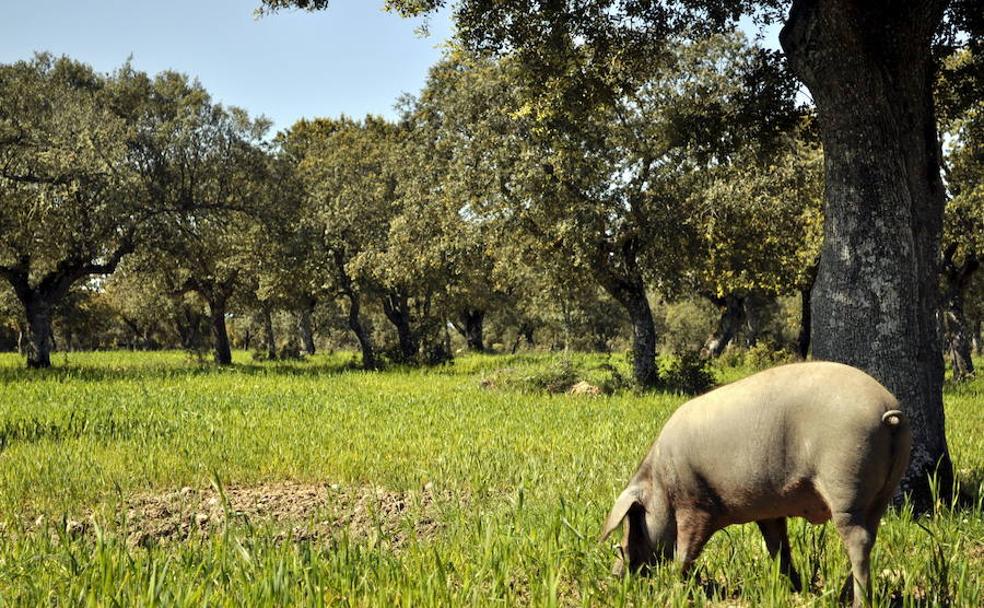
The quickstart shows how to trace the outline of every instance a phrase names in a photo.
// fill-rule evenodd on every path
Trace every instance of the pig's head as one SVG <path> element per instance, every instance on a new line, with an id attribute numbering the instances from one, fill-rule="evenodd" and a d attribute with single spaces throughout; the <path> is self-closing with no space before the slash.
<path id="1" fill-rule="evenodd" d="M 612 573 L 618 576 L 624 574 L 627 565 L 629 571 L 646 573 L 654 565 L 673 556 L 676 531 L 675 519 L 662 488 L 648 480 L 636 480 L 623 491 L 616 501 L 606 521 L 601 537 L 602 542 L 624 521 L 624 532 L 620 547 L 620 555 L 613 566 Z"/>

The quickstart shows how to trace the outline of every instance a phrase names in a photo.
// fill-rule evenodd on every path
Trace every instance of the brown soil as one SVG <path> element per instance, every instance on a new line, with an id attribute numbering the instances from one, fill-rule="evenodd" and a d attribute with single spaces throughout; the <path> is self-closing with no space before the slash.
<path id="1" fill-rule="evenodd" d="M 206 536 L 221 532 L 228 523 L 273 529 L 278 540 L 317 540 L 346 534 L 354 540 L 385 543 L 397 549 L 412 538 L 423 539 L 435 535 L 439 529 L 437 499 L 455 499 L 450 493 L 438 496 L 430 484 L 418 492 L 397 492 L 375 487 L 344 487 L 334 484 L 308 484 L 293 482 L 276 482 L 262 485 L 224 488 L 221 493 L 214 488 L 200 489 L 187 487 L 162 494 L 142 494 L 131 497 L 118 515 L 118 523 L 126 534 L 128 543 L 134 546 L 146 546 L 169 540 L 184 540 L 193 535 Z M 70 522 L 88 528 L 85 524 Z"/>

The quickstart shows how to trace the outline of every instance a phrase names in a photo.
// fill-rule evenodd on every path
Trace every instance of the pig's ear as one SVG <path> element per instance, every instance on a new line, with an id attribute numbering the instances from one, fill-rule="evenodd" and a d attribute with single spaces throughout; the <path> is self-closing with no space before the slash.
<path id="1" fill-rule="evenodd" d="M 642 505 L 642 491 L 638 486 L 632 485 L 625 489 L 617 499 L 607 519 L 598 542 L 606 540 L 609 536 L 620 524 L 625 517 L 629 510 L 634 504 L 638 504 Z"/>

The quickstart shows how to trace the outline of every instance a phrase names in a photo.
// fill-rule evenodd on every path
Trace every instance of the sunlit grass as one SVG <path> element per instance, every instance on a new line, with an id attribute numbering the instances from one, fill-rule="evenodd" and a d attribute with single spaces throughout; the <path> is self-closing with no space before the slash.
<path id="1" fill-rule="evenodd" d="M 40 373 L 23 370 L 19 357 L 0 354 L 0 605 L 428 605 L 801 605 L 834 606 L 849 567 L 833 528 L 792 523 L 794 557 L 806 578 L 813 574 L 813 592 L 793 595 L 766 555 L 755 526 L 733 527 L 711 539 L 695 580 L 680 582 L 673 568 L 662 568 L 651 579 L 611 579 L 611 548 L 595 542 L 603 516 L 668 416 L 686 397 L 621 391 L 612 396 L 549 395 L 488 384 L 497 372 L 534 375 L 557 364 L 547 355 L 467 356 L 447 368 L 366 373 L 350 369 L 351 355 L 318 356 L 299 364 L 255 364 L 242 352 L 229 370 L 202 366 L 180 353 L 91 353 L 55 357 L 56 368 Z M 120 527 L 119 507 L 134 495 L 221 484 L 243 486 L 285 480 L 416 491 L 431 483 L 437 491 L 439 532 L 398 547 L 340 531 L 333 538 L 299 542 L 284 541 L 268 521 L 236 522 L 220 533 L 142 547 L 129 546 Z M 946 409 L 950 446 L 961 483 L 978 498 L 977 509 L 943 510 L 936 518 L 916 520 L 905 510 L 887 515 L 873 556 L 878 605 L 981 605 L 984 574 L 984 522 L 978 497 L 984 472 L 984 380 L 946 389 Z M 628 368 L 620 357 L 575 356 L 591 380 Z M 86 533 L 66 532 L 66 522 L 90 520 Z M 750 370 L 719 370 L 719 377 L 731 379 Z"/>

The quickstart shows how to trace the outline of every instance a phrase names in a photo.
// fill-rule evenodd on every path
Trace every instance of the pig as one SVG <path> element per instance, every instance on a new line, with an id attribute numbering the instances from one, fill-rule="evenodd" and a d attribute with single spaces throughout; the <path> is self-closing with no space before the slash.
<path id="1" fill-rule="evenodd" d="M 768 550 L 798 592 L 802 586 L 791 560 L 786 518 L 799 516 L 816 525 L 832 520 L 848 552 L 853 574 L 854 606 L 870 598 L 869 557 L 881 519 L 908 464 L 912 438 L 910 427 L 894 396 L 873 378 L 856 368 L 834 362 L 805 362 L 776 367 L 719 388 L 687 402 L 672 415 L 611 510 L 602 530 L 602 542 L 624 521 L 621 551 L 612 573 L 645 571 L 663 560 L 675 557 L 685 575 L 714 531 L 733 524 L 757 522 Z"/>

